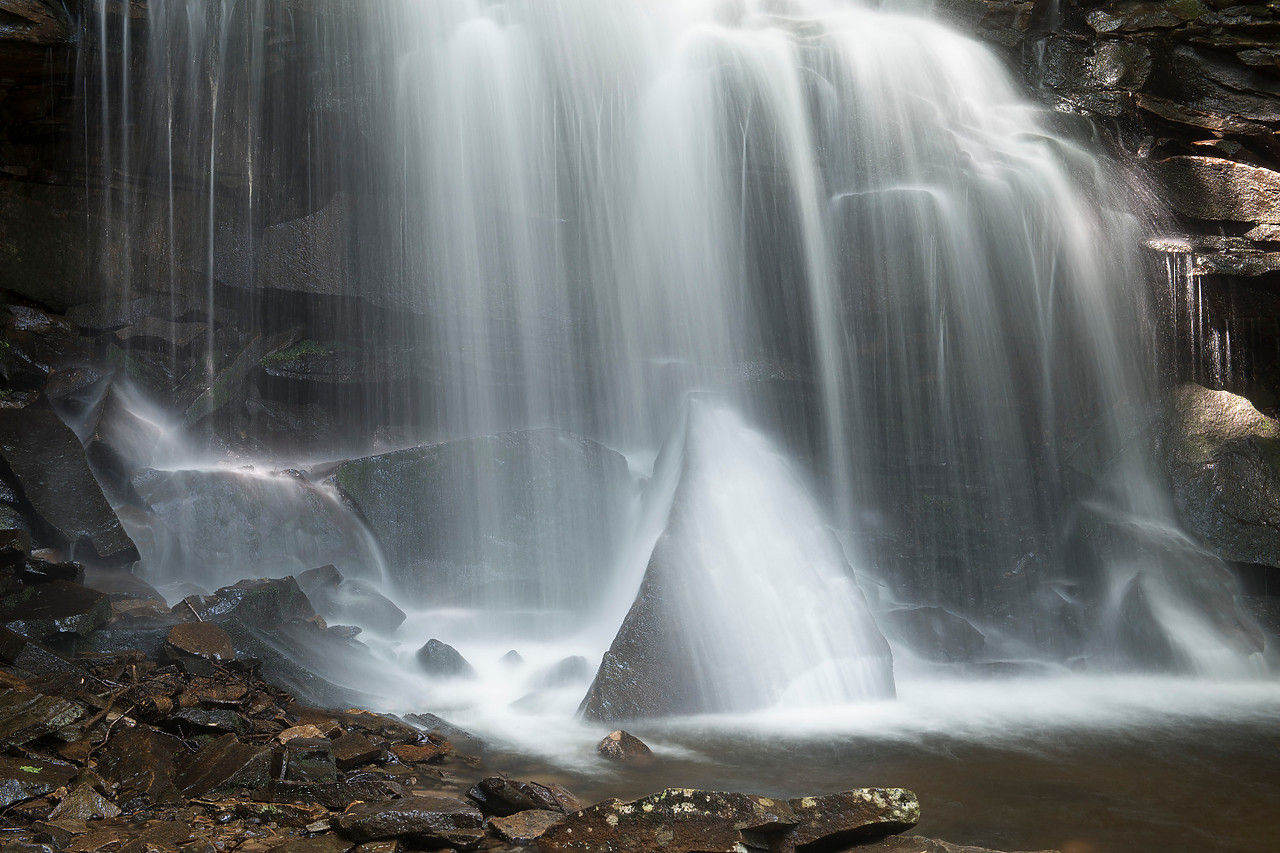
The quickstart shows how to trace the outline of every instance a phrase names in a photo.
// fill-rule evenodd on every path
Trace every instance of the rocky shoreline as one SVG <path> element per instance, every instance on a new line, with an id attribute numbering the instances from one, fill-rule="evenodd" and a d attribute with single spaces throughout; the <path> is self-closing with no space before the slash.
<path id="1" fill-rule="evenodd" d="M 0 553 L 0 743 L 0 843 L 6 853 L 228 853 L 233 850 L 269 853 L 397 853 L 402 850 L 509 851 L 535 844 L 542 851 L 772 851 L 880 851 L 884 853 L 975 853 L 978 849 L 902 834 L 919 821 L 920 804 L 909 790 L 868 788 L 787 800 L 737 793 L 669 789 L 626 803 L 613 799 L 587 806 L 557 784 L 508 778 L 484 756 L 484 743 L 429 714 L 395 718 L 357 709 L 334 710 L 306 704 L 263 675 L 274 672 L 304 678 L 297 665 L 272 654 L 273 644 L 245 645 L 244 639 L 293 631 L 346 636 L 347 628 L 326 626 L 294 579 L 248 581 L 167 608 L 139 583 L 96 572 L 102 591 L 87 586 L 84 567 L 29 550 L 29 540 L 10 531 Z M 631 736 L 617 732 L 601 743 L 601 760 L 651 762 L 647 749 Z"/>

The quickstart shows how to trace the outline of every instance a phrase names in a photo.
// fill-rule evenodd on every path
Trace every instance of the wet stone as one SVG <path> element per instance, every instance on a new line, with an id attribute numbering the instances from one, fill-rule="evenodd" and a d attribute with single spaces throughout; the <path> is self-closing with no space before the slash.
<path id="1" fill-rule="evenodd" d="M 417 653 L 416 657 L 421 668 L 429 674 L 441 677 L 471 678 L 475 676 L 475 670 L 458 651 L 449 645 L 433 638 L 426 643 Z"/>
<path id="2" fill-rule="evenodd" d="M 179 728 L 194 729 L 207 729 L 219 732 L 231 732 L 242 735 L 250 733 L 251 725 L 243 715 L 229 709 L 209 708 L 182 708 L 171 715 L 170 719 L 187 724 Z"/>
<path id="3" fill-rule="evenodd" d="M 240 743 L 234 734 L 227 734 L 208 744 L 183 762 L 174 781 L 185 797 L 195 797 L 214 792 L 259 788 L 270 780 L 272 753 L 270 749 Z"/>
<path id="4" fill-rule="evenodd" d="M 427 763 L 438 761 L 452 753 L 452 746 L 441 738 L 434 742 L 430 740 L 418 743 L 393 745 L 391 751 L 397 759 L 406 764 Z"/>
<path id="5" fill-rule="evenodd" d="M 479 845 L 483 839 L 483 817 L 480 811 L 470 804 L 447 797 L 409 797 L 390 803 L 357 803 L 349 808 L 334 821 L 339 834 L 356 841 L 366 841 L 395 838 L 411 838 L 424 843 L 452 846 L 458 849 L 469 849 Z"/>
<path id="6" fill-rule="evenodd" d="M 291 837 L 269 848 L 267 853 L 343 853 L 352 847 L 352 843 L 330 833 L 316 837 Z"/>
<path id="7" fill-rule="evenodd" d="M 744 794 L 678 789 L 668 789 L 632 802 L 607 801 L 564 817 L 561 822 L 550 827 L 538 840 L 539 849 L 545 853 L 560 851 L 596 851 L 612 853 L 647 853 L 660 849 L 667 853 L 737 853 L 745 848 L 772 849 L 768 837 L 786 832 L 798 823 L 788 802 Z"/>
<path id="8" fill-rule="evenodd" d="M 6 808 L 12 805 L 47 795 L 65 785 L 78 774 L 78 768 L 27 758 L 0 757 L 0 808 Z"/>
<path id="9" fill-rule="evenodd" d="M 338 781 L 338 773 L 331 743 L 327 738 L 292 738 L 284 744 L 280 752 L 278 771 L 274 774 L 277 778 L 289 782 L 329 783 Z"/>
<path id="10" fill-rule="evenodd" d="M 859 841 L 903 832 L 915 826 L 920 820 L 920 805 L 914 793 L 900 788 L 863 788 L 822 796 L 793 799 L 788 802 L 799 823 L 787 834 L 786 841 L 798 850 L 809 851 L 836 850 Z"/>
<path id="11" fill-rule="evenodd" d="M 135 807 L 176 801 L 179 795 L 174 786 L 174 757 L 186 751 L 182 742 L 176 738 L 140 726 L 132 729 L 119 729 L 111 737 L 98 764 L 98 772 L 116 791 L 116 803 L 128 811 Z"/>
<path id="12" fill-rule="evenodd" d="M 403 797 L 405 791 L 398 783 L 386 778 L 366 777 L 330 783 L 313 783 L 273 781 L 262 794 L 263 798 L 275 803 L 312 803 L 336 810 L 344 809 L 354 802 L 385 802 Z"/>
<path id="13" fill-rule="evenodd" d="M 636 764 L 644 764 L 651 763 L 654 759 L 653 753 L 644 742 L 624 730 L 617 730 L 605 737 L 597 746 L 597 750 L 600 755 L 612 761 Z"/>
<path id="14" fill-rule="evenodd" d="M 55 580 L 26 588 L 19 593 L 8 597 L 0 606 L 0 617 L 11 630 L 37 640 L 45 640 L 65 635 L 85 636 L 106 625 L 111 616 L 110 602 L 105 594 L 66 580 Z"/>
<path id="15" fill-rule="evenodd" d="M 333 754 L 337 765 L 339 769 L 346 770 L 380 760 L 384 757 L 385 751 L 382 746 L 364 735 L 357 732 L 349 732 L 336 739 L 332 743 Z"/>
<path id="16" fill-rule="evenodd" d="M 175 610 L 188 607 L 203 621 L 219 621 L 235 618 L 249 626 L 271 629 L 292 620 L 305 620 L 316 615 L 308 598 L 291 576 L 280 579 L 245 580 L 228 587 L 223 587 L 210 596 L 191 596 L 178 605 Z"/>
<path id="17" fill-rule="evenodd" d="M 214 624 L 205 622 L 193 622 L 174 626 L 167 636 L 164 651 L 168 657 L 178 660 L 189 658 L 195 658 L 214 661 L 226 661 L 235 659 L 235 651 L 230 637 L 223 629 Z"/>
<path id="18" fill-rule="evenodd" d="M 50 816 L 52 821 L 67 820 L 94 820 L 118 817 L 122 811 L 110 800 L 103 796 L 87 784 L 81 784 L 71 789 L 61 800 Z"/>
<path id="19" fill-rule="evenodd" d="M 545 810 L 563 814 L 581 809 L 583 805 L 571 793 L 556 784 L 546 785 L 535 782 L 515 780 L 498 776 L 484 779 L 468 790 L 467 797 L 477 804 L 486 814 L 504 817 L 531 810 Z"/>
<path id="20" fill-rule="evenodd" d="M 20 745 L 53 735 L 64 741 L 76 740 L 79 736 L 78 723 L 89 715 L 84 706 L 53 696 L 17 689 L 2 689 L 0 693 L 0 741 L 12 746 Z"/>
<path id="21" fill-rule="evenodd" d="M 560 812 L 541 810 L 530 810 L 517 813 L 509 816 L 492 818 L 489 822 L 490 831 L 500 840 L 519 845 L 528 845 L 533 843 L 549 829 L 563 820 L 565 816 Z"/>

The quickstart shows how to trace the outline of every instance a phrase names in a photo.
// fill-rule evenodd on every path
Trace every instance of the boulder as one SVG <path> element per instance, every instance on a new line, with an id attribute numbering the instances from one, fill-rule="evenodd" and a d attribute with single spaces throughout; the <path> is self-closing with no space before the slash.
<path id="1" fill-rule="evenodd" d="M 489 830 L 500 840 L 522 846 L 533 844 L 549 829 L 563 820 L 563 814 L 556 811 L 530 810 L 503 817 L 495 817 L 488 822 Z"/>
<path id="2" fill-rule="evenodd" d="M 360 580 L 346 580 L 334 566 L 330 565 L 304 572 L 297 576 L 297 581 L 319 614 L 331 623 L 356 625 L 376 633 L 389 634 L 394 632 L 406 618 L 406 614 L 389 599 L 378 591 L 372 583 Z"/>
<path id="3" fill-rule="evenodd" d="M 483 816 L 479 810 L 463 801 L 445 797 L 418 796 L 405 798 L 389 803 L 356 803 L 335 819 L 335 827 L 340 834 L 353 841 L 361 842 L 382 839 L 401 838 L 438 846 L 450 846 L 463 850 L 474 848 L 483 841 Z"/>
<path id="4" fill-rule="evenodd" d="M 736 853 L 744 849 L 763 849 L 783 853 L 831 850 L 909 829 L 919 821 L 919 803 L 913 793 L 900 789 L 859 789 L 818 797 L 809 797 L 785 801 L 744 794 L 672 788 L 631 802 L 607 801 L 569 815 L 546 830 L 537 843 L 543 852 L 568 851 L 611 853 L 646 853 L 659 849 L 673 853 Z"/>
<path id="5" fill-rule="evenodd" d="M 648 491 L 645 514 L 665 525 L 651 550 L 640 587 L 579 709 L 586 720 L 613 722 L 692 713 L 734 712 L 774 706 L 793 697 L 805 705 L 815 693 L 825 702 L 878 698 L 893 695 L 892 654 L 875 623 L 842 548 L 804 484 L 771 444 L 733 412 L 712 401 L 691 399 L 685 425 L 663 449 Z"/>
<path id="6" fill-rule="evenodd" d="M 87 463 L 84 450 L 75 434 L 49 409 L 0 409 L 0 457 L 21 492 L 20 498 L 39 520 L 52 544 L 62 549 L 73 559 L 109 565 L 122 565 L 138 560 L 138 552 L 105 498 Z"/>
<path id="7" fill-rule="evenodd" d="M 606 736 L 597 746 L 597 753 L 612 761 L 631 764 L 650 764 L 654 759 L 651 749 L 640 739 L 623 730 L 617 730 Z"/>
<path id="8" fill-rule="evenodd" d="M 558 785 L 516 780 L 500 776 L 485 778 L 467 791 L 467 797 L 479 806 L 486 815 L 505 817 L 532 810 L 542 810 L 563 814 L 579 810 L 583 806 L 572 794 Z"/>
<path id="9" fill-rule="evenodd" d="M 52 793 L 65 785 L 77 775 L 78 769 L 73 766 L 53 763 L 32 758 L 0 757 L 0 808 L 7 808 L 15 804 Z"/>
<path id="10" fill-rule="evenodd" d="M 360 513 L 378 539 L 390 570 L 396 600 L 420 604 L 451 601 L 526 609 L 532 604 L 547 610 L 564 611 L 566 621 L 590 603 L 600 586 L 596 581 L 600 566 L 607 564 L 621 535 L 625 507 L 632 483 L 624 457 L 594 442 L 557 430 L 533 430 L 428 445 L 342 463 L 333 471 L 333 479 L 344 498 Z"/>
<path id="11" fill-rule="evenodd" d="M 177 612 L 189 610 L 202 622 L 215 622 L 234 619 L 246 625 L 270 630 L 293 620 L 306 620 L 316 615 L 309 600 L 292 576 L 276 579 L 242 580 L 235 584 L 220 589 L 208 596 L 191 596 L 173 608 Z"/>
<path id="12" fill-rule="evenodd" d="M 16 747 L 45 738 L 53 738 L 68 742 L 78 738 L 78 725 L 89 715 L 83 705 L 57 697 L 20 689 L 0 689 L 0 741 Z"/>
<path id="13" fill-rule="evenodd" d="M 154 513 L 143 558 L 153 582 L 174 578 L 200 577 L 211 586 L 229 584 L 246 577 L 279 577 L 301 573 L 316 566 L 333 565 L 348 580 L 375 571 L 379 560 L 363 526 L 337 498 L 292 472 L 269 473 L 250 471 L 214 470 L 144 471 L 132 477 L 131 486 Z"/>
<path id="14" fill-rule="evenodd" d="M 451 646 L 433 638 L 416 652 L 416 658 L 421 668 L 429 674 L 441 677 L 464 678 L 475 678 L 475 670 L 458 651 Z"/>
<path id="15" fill-rule="evenodd" d="M 571 656 L 535 673 L 530 682 L 530 686 L 535 689 L 554 689 L 578 684 L 587 681 L 592 675 L 590 662 L 583 656 Z"/>
<path id="16" fill-rule="evenodd" d="M 939 606 L 902 608 L 878 613 L 878 621 L 890 637 L 900 640 L 926 659 L 946 663 L 973 661 L 984 652 L 986 637 L 967 620 Z"/>
<path id="17" fill-rule="evenodd" d="M 224 661 L 235 660 L 235 651 L 229 636 L 223 629 L 214 624 L 206 622 L 195 622 L 176 625 L 170 630 L 165 643 L 164 651 L 169 659 L 182 660 L 194 658 L 210 661 Z"/>
<path id="18" fill-rule="evenodd" d="M 55 580 L 34 586 L 28 586 L 0 601 L 0 619 L 10 629 L 33 639 L 45 641 L 54 640 L 71 635 L 83 637 L 106 625 L 111 616 L 110 602 L 105 594 L 69 581 Z"/>
<path id="19" fill-rule="evenodd" d="M 1280 423 L 1261 414 L 1243 397 L 1190 384 L 1175 389 L 1168 399 L 1166 425 L 1161 446 L 1162 458 L 1171 480 L 1175 507 L 1184 528 L 1222 559 L 1280 567 L 1280 484 Z"/>
<path id="20" fill-rule="evenodd" d="M 338 773 L 333 746 L 327 738 L 321 737 L 295 737 L 284 742 L 277 756 L 277 765 L 272 774 L 274 778 L 289 782 L 330 783 L 338 781 Z"/>

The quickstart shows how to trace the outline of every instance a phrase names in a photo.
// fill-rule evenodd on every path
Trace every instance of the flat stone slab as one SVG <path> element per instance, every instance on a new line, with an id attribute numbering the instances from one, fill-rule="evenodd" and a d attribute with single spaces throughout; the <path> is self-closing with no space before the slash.
<path id="1" fill-rule="evenodd" d="M 761 849 L 776 853 L 821 853 L 909 829 L 919 821 L 919 802 L 912 792 L 901 789 L 864 788 L 816 797 L 781 800 L 744 794 L 672 788 L 631 802 L 607 801 L 571 814 L 547 829 L 538 841 L 539 850 L 611 853 L 647 853 L 654 850 L 675 853 L 739 853 L 744 849 Z"/>
<path id="2" fill-rule="evenodd" d="M 360 842 L 394 838 L 413 838 L 425 843 L 450 846 L 461 849 L 477 846 L 483 838 L 483 816 L 479 810 L 466 802 L 446 797 L 409 797 L 391 802 L 354 804 L 335 819 L 335 827 L 340 834 L 354 841 Z"/>
<path id="3" fill-rule="evenodd" d="M 562 813 L 544 810 L 528 810 L 504 817 L 493 817 L 489 823 L 490 831 L 500 840 L 519 845 L 526 845 L 534 843 L 549 829 L 562 821 L 565 817 Z"/>

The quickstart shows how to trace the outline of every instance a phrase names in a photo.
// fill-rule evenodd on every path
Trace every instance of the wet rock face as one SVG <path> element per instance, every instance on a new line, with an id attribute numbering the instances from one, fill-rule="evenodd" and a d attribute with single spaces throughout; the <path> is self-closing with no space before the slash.
<path id="1" fill-rule="evenodd" d="M 481 781 L 467 791 L 467 797 L 489 815 L 507 817 L 522 812 L 537 810 L 547 811 L 563 814 L 579 810 L 583 806 L 575 797 L 559 785 L 515 780 L 504 777 L 489 777 Z"/>
<path id="2" fill-rule="evenodd" d="M 608 801 L 574 813 L 548 829 L 537 842 L 542 851 L 608 851 L 612 853 L 640 853 L 660 849 L 676 853 L 735 853 L 743 849 L 761 849 L 779 852 L 836 850 L 847 844 L 904 831 L 919 822 L 919 804 L 913 793 L 899 789 L 861 789 L 819 797 L 779 800 L 750 795 L 681 789 L 671 789 L 631 802 Z"/>
<path id="3" fill-rule="evenodd" d="M 138 551 L 124 530 L 93 476 L 78 438 L 51 410 L 24 408 L 20 409 L 0 409 L 0 457 L 21 492 L 20 500 L 28 507 L 50 542 L 70 556 L 109 565 L 122 565 L 138 560 Z"/>
<path id="4" fill-rule="evenodd" d="M 452 846 L 458 849 L 470 849 L 479 845 L 484 838 L 482 814 L 478 809 L 462 801 L 445 797 L 409 797 L 390 803 L 361 803 L 354 805 L 335 820 L 338 832 L 348 839 L 358 842 L 394 838 L 411 838 L 423 843 Z"/>
<path id="5" fill-rule="evenodd" d="M 1162 457 L 1172 482 L 1174 501 L 1180 519 L 1189 531 L 1219 556 L 1233 561 L 1280 566 L 1280 539 L 1273 532 L 1280 527 L 1280 423 L 1259 413 L 1246 399 L 1223 391 L 1212 391 L 1197 385 L 1183 385 L 1170 395 Z"/>
<path id="6" fill-rule="evenodd" d="M 620 729 L 611 733 L 601 740 L 597 747 L 598 754 L 611 761 L 636 765 L 645 765 L 653 762 L 654 756 L 650 748 L 642 740 L 627 732 Z"/>
<path id="7" fill-rule="evenodd" d="M 448 596 L 461 603 L 479 600 L 515 606 L 540 601 L 552 608 L 582 608 L 601 564 L 606 564 L 619 535 L 622 509 L 632 487 L 624 457 L 594 442 L 558 430 L 532 430 L 431 445 L 350 461 L 338 466 L 332 478 L 345 499 L 363 516 L 378 539 L 397 587 L 396 600 L 422 604 L 428 589 L 434 602 Z M 504 519 L 502 526 L 486 525 L 485 519 Z"/>

